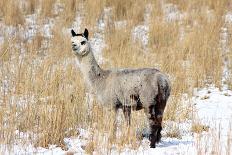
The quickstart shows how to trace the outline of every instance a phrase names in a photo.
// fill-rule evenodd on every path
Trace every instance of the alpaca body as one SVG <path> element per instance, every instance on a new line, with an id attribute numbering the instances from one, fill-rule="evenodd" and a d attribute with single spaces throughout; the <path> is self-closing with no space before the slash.
<path id="1" fill-rule="evenodd" d="M 159 70 L 151 68 L 131 69 L 124 69 L 116 70 L 118 69 L 110 70 L 104 70 L 99 67 L 92 52 L 80 59 L 80 68 L 84 78 L 85 83 L 89 92 L 94 95 L 95 95 L 99 102 L 107 106 L 115 107 L 123 105 L 130 106 L 134 107 L 131 109 L 136 109 L 136 105 L 144 107 L 142 108 L 147 108 L 151 105 L 155 105 L 155 98 L 159 92 L 159 86 L 166 94 L 162 97 L 165 99 L 169 96 L 170 90 L 170 83 L 166 75 L 162 74 Z"/>
<path id="2" fill-rule="evenodd" d="M 128 124 L 130 125 L 130 118 L 131 110 L 137 110 L 144 109 L 150 123 L 151 134 L 150 135 L 151 147 L 155 147 L 155 143 L 159 142 L 160 138 L 161 138 L 162 122 L 163 113 L 171 90 L 169 81 L 166 75 L 162 73 L 158 70 L 153 68 L 131 69 L 111 70 L 104 70 L 100 68 L 96 61 L 89 43 L 88 42 L 88 32 L 89 31 L 85 30 L 84 34 L 76 34 L 72 29 L 72 47 L 74 52 L 78 59 L 83 77 L 86 87 L 90 93 L 96 96 L 97 100 L 105 106 L 108 107 L 114 108 L 117 113 L 119 108 L 122 108 L 126 119 Z"/>
<path id="3" fill-rule="evenodd" d="M 106 75 L 102 75 L 106 77 L 104 77 L 100 78 L 104 81 L 96 84 L 94 88 L 98 99 L 102 103 L 108 105 L 106 104 L 111 104 L 111 106 L 115 107 L 123 105 L 128 106 L 132 106 L 134 110 L 137 105 L 146 108 L 148 108 L 151 104 L 155 105 L 155 97 L 157 96 L 158 92 L 158 83 L 162 83 L 162 87 L 166 87 L 167 86 L 169 82 L 167 80 L 161 81 L 163 76 L 158 70 L 154 69 L 151 69 L 145 68 L 143 69 L 130 69 L 118 70 L 106 71 Z"/>

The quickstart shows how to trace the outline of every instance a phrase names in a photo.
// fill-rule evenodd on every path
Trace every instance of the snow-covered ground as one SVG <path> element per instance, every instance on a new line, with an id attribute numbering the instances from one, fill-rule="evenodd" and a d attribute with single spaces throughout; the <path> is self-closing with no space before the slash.
<path id="1" fill-rule="evenodd" d="M 180 154 L 189 155 L 193 155 L 197 154 L 200 148 L 203 154 L 210 154 L 216 149 L 213 147 L 217 147 L 221 153 L 225 154 L 229 147 L 228 145 L 228 140 L 232 140 L 231 126 L 232 114 L 232 91 L 228 90 L 220 90 L 214 87 L 199 89 L 191 99 L 194 104 L 197 111 L 196 115 L 202 124 L 209 127 L 209 132 L 204 132 L 199 134 L 190 132 L 191 121 L 183 124 L 179 123 L 179 127 L 185 134 L 179 139 L 177 138 L 163 137 L 161 142 L 157 146 L 155 149 L 149 148 L 149 140 L 145 138 L 142 140 L 142 144 L 140 146 L 137 150 L 133 150 L 128 148 L 126 148 L 119 153 L 124 155 L 131 154 L 146 154 L 151 155 L 155 154 L 166 155 Z M 64 139 L 64 141 L 69 151 L 63 151 L 60 147 L 50 146 L 49 149 L 41 148 L 35 148 L 31 145 L 15 144 L 10 150 L 4 145 L 0 145 L 0 152 L 4 152 L 4 154 L 37 154 L 44 154 L 48 155 L 53 154 L 58 154 L 62 155 L 68 152 L 71 152 L 78 155 L 81 154 L 85 154 L 85 150 L 82 150 L 88 139 L 89 132 L 83 129 L 76 129 L 81 133 L 76 137 L 68 137 Z M 112 154 L 119 154 L 117 149 L 111 151 Z M 231 143 L 229 145 L 232 145 L 232 141 Z M 229 152 L 232 153 L 232 150 Z"/>

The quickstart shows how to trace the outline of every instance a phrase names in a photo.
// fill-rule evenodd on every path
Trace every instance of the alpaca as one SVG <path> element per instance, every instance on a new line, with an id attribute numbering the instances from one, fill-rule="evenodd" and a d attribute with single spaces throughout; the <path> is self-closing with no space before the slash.
<path id="1" fill-rule="evenodd" d="M 162 73 L 158 70 L 153 68 L 129 69 L 113 70 L 103 70 L 98 64 L 95 58 L 88 40 L 88 31 L 89 30 L 85 29 L 84 33 L 78 34 L 73 30 L 71 30 L 72 38 L 71 37 L 72 45 L 72 49 L 78 60 L 80 64 L 80 69 L 83 75 L 84 82 L 86 86 L 89 93 L 94 94 L 99 102 L 105 106 L 109 106 L 115 109 L 116 115 L 119 108 L 123 109 L 123 112 L 128 125 L 130 125 L 130 120 L 131 110 L 139 110 L 143 109 L 149 120 L 149 125 L 151 133 L 149 137 L 150 141 L 150 147 L 154 148 L 161 138 L 162 122 L 163 113 L 169 96 L 171 91 L 170 82 L 166 75 Z"/>

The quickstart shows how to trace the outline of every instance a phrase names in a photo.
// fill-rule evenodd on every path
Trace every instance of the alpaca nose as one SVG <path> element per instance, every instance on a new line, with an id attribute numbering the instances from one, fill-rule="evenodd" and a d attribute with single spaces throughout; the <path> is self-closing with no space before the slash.
<path id="1" fill-rule="evenodd" d="M 74 50 L 78 50 L 79 47 L 75 44 L 72 44 L 72 49 Z"/>
<path id="2" fill-rule="evenodd" d="M 76 44 L 72 44 L 72 48 L 77 48 L 77 45 Z"/>

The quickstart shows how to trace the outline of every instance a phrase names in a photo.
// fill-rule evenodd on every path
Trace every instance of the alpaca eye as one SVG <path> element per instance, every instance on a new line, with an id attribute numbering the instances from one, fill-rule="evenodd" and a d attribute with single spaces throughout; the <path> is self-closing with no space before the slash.
<path id="1" fill-rule="evenodd" d="M 82 41 L 81 44 L 82 45 L 86 44 L 86 41 Z"/>

